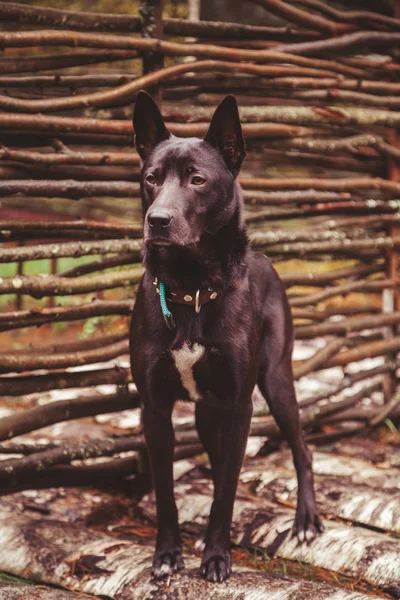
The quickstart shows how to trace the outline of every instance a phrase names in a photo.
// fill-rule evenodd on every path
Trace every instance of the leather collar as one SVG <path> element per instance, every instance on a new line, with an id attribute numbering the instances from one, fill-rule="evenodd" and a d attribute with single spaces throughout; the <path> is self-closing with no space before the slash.
<path id="1" fill-rule="evenodd" d="M 193 290 L 182 290 L 180 289 L 168 290 L 167 295 L 167 300 L 174 303 L 181 304 L 194 307 L 196 312 L 199 313 L 202 305 L 216 299 L 219 293 L 212 288 Z M 157 293 L 160 293 L 158 278 L 154 278 L 153 284 L 156 288 Z"/>

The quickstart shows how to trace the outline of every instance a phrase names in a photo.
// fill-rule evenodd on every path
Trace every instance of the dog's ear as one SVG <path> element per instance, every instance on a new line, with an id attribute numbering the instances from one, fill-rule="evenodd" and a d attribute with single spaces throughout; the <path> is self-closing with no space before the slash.
<path id="1" fill-rule="evenodd" d="M 135 147 L 142 159 L 146 158 L 157 144 L 169 138 L 171 134 L 165 126 L 162 116 L 158 107 L 151 96 L 143 90 L 138 93 L 134 106 L 133 115 L 133 124 L 135 136 Z"/>
<path id="2" fill-rule="evenodd" d="M 246 154 L 244 147 L 244 143 L 236 99 L 233 95 L 227 95 L 217 108 L 212 118 L 210 126 L 204 140 L 219 150 L 222 155 L 227 166 L 235 177 L 238 175 L 242 162 Z"/>

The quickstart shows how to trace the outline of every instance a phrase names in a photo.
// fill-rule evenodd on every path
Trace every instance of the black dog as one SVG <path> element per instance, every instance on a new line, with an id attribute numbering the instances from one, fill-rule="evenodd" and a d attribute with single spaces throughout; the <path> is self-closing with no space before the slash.
<path id="1" fill-rule="evenodd" d="M 227 96 L 218 107 L 204 140 L 176 138 L 168 132 L 156 104 L 146 92 L 139 92 L 134 109 L 135 145 L 142 159 L 141 186 L 144 220 L 144 263 L 146 270 L 139 288 L 131 324 L 131 349 L 132 371 L 143 405 L 143 422 L 155 487 L 158 522 L 158 533 L 152 575 L 163 577 L 183 567 L 177 511 L 173 490 L 173 469 L 174 438 L 171 415 L 175 401 L 181 399 L 195 402 L 197 431 L 210 459 L 214 484 L 214 494 L 201 568 L 202 575 L 209 581 L 223 581 L 231 574 L 230 529 L 235 495 L 250 425 L 253 388 L 257 382 L 293 454 L 298 480 L 298 502 L 293 531 L 301 541 L 312 539 L 322 528 L 315 502 L 310 454 L 305 444 L 300 426 L 291 366 L 292 336 L 291 316 L 284 288 L 277 274 L 265 257 L 250 250 L 242 215 L 241 189 L 236 180 L 245 152 L 237 106 L 234 96 Z"/>

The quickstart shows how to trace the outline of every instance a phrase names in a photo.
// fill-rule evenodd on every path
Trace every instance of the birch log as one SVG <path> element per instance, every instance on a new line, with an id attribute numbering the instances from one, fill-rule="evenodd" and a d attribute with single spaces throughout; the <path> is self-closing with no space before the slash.
<path id="1" fill-rule="evenodd" d="M 93 600 L 94 597 L 80 594 L 76 594 L 58 589 L 49 588 L 42 585 L 34 585 L 22 583 L 0 583 L 0 594 L 1 600 Z"/>
<path id="2" fill-rule="evenodd" d="M 342 600 L 369 600 L 371 596 L 340 589 L 326 584 L 287 577 L 278 577 L 265 573 L 237 567 L 231 579 L 222 585 L 213 584 L 200 579 L 198 572 L 200 559 L 192 556 L 186 557 L 186 570 L 169 580 L 158 583 L 151 580 L 151 561 L 154 543 L 136 543 L 102 534 L 73 524 L 55 520 L 33 513 L 19 511 L 10 503 L 0 503 L 0 569 L 33 580 L 116 600 L 175 600 L 179 598 L 195 598 L 199 600 L 268 600 Z M 20 600 L 21 596 L 10 595 L 8 600 Z M 60 591 L 59 600 L 65 599 Z M 45 595 L 38 597 L 47 599 Z"/>
<path id="3" fill-rule="evenodd" d="M 394 468 L 380 468 L 361 458 L 355 457 L 349 457 L 317 451 L 313 453 L 313 470 L 315 475 L 336 476 L 343 476 L 347 477 L 351 485 L 360 484 L 366 484 L 370 487 L 381 489 L 393 489 L 400 490 L 400 474 L 398 469 Z M 272 455 L 264 460 L 263 469 L 276 468 L 293 469 L 293 463 L 291 455 L 288 451 Z"/>
<path id="4" fill-rule="evenodd" d="M 383 490 L 372 488 L 367 485 L 351 485 L 349 478 L 343 477 L 315 476 L 315 489 L 317 502 L 321 513 L 384 530 L 400 533 L 400 492 L 391 490 Z M 245 469 L 241 476 L 242 481 L 252 482 L 252 488 L 258 497 L 283 504 L 287 503 L 296 506 L 297 498 L 297 479 L 294 472 L 275 470 L 246 471 Z"/>
<path id="5" fill-rule="evenodd" d="M 351 576 L 364 579 L 372 584 L 388 588 L 400 587 L 400 540 L 359 527 L 354 527 L 329 521 L 324 522 L 326 531 L 309 544 L 299 544 L 297 538 L 291 537 L 291 530 L 294 518 L 294 510 L 279 507 L 267 501 L 261 501 L 249 495 L 242 489 L 237 494 L 233 516 L 232 541 L 236 544 L 250 549 L 259 548 L 265 550 L 269 556 L 277 556 L 281 558 L 299 561 Z M 212 502 L 212 483 L 206 480 L 189 483 L 180 483 L 175 486 L 175 493 L 180 521 L 186 529 L 193 530 L 194 526 L 205 528 Z M 154 500 L 151 494 L 143 499 L 141 505 L 148 518 L 155 518 Z"/>

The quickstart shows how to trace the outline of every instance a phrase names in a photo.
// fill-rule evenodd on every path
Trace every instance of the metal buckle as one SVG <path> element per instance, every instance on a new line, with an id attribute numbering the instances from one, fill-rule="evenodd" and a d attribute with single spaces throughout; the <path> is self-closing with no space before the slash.
<path id="1" fill-rule="evenodd" d="M 198 313 L 200 312 L 201 308 L 201 306 L 199 302 L 200 296 L 200 289 L 198 289 L 196 293 L 195 300 L 195 312 Z"/>

